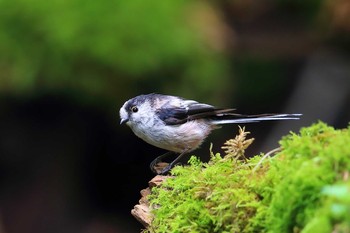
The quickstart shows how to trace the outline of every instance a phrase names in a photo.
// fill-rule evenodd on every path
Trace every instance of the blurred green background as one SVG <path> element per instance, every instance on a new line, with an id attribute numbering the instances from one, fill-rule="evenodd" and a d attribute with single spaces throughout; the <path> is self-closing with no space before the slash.
<path id="1" fill-rule="evenodd" d="M 346 0 L 261 0 L 220 0 L 216 1 L 180 0 L 158 1 L 122 0 L 94 1 L 88 0 L 54 1 L 34 0 L 0 0 L 0 228 L 0 232 L 36 232 L 139 232 L 140 225 L 129 213 L 138 200 L 140 191 L 152 176 L 148 168 L 149 161 L 163 152 L 137 139 L 128 128 L 119 126 L 118 108 L 128 99 L 137 95 L 154 92 L 181 96 L 223 107 L 235 107 L 239 113 L 252 114 L 275 112 L 304 113 L 303 119 L 293 122 L 270 122 L 246 126 L 256 139 L 251 154 L 273 149 L 282 135 L 320 120 L 339 128 L 347 126 L 350 116 L 350 61 L 350 3 Z M 227 126 L 208 139 L 219 150 L 221 144 L 237 132 L 237 126 Z M 206 156 L 209 147 L 207 142 L 196 154 Z"/>
<path id="2" fill-rule="evenodd" d="M 227 90 L 229 71 L 228 61 L 223 53 L 224 41 L 223 31 L 205 32 L 208 26 L 223 26 L 219 22 L 215 22 L 215 12 L 203 3 L 197 3 L 193 1 L 150 1 L 146 4 L 142 1 L 63 1 L 42 1 L 38 0 L 28 1 L 1 1 L 1 69 L 1 90 L 7 93 L 15 93 L 21 95 L 32 95 L 38 92 L 72 92 L 75 98 L 83 101 L 99 103 L 102 99 L 115 105 L 116 99 L 146 91 L 160 90 L 182 94 L 198 93 L 197 95 L 204 97 L 205 93 L 217 89 Z M 208 17 L 214 17 L 213 25 L 207 25 L 201 20 Z M 206 34 L 212 34 L 210 39 Z M 74 94 L 77 90 L 82 93 Z"/>

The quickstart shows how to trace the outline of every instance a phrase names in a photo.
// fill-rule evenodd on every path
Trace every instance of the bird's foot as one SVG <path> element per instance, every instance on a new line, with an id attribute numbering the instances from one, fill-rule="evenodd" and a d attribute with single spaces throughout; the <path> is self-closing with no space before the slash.
<path id="1" fill-rule="evenodd" d="M 162 162 L 162 159 L 169 156 L 170 155 L 174 153 L 172 152 L 168 152 L 164 154 L 159 156 L 153 160 L 150 164 L 150 168 L 153 173 L 156 174 L 161 174 L 162 172 L 168 164 L 169 163 Z"/>
<path id="2" fill-rule="evenodd" d="M 171 164 L 167 165 L 159 174 L 160 175 L 168 175 L 170 172 L 172 168 Z"/>

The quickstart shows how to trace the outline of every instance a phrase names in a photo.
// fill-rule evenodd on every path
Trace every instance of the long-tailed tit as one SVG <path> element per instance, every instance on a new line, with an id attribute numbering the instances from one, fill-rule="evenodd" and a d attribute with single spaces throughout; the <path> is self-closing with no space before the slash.
<path id="1" fill-rule="evenodd" d="M 120 110 L 120 124 L 126 123 L 136 135 L 151 145 L 180 154 L 177 158 L 162 170 L 161 174 L 167 173 L 178 161 L 183 155 L 198 148 L 203 142 L 213 129 L 218 129 L 220 124 L 242 123 L 246 123 L 275 120 L 284 120 L 299 119 L 300 114 L 273 114 L 251 115 L 243 115 L 234 113 L 234 109 L 225 109 L 217 108 L 211 105 L 205 104 L 192 100 L 188 100 L 175 96 L 156 94 L 149 94 L 145 95 L 140 95 L 129 100 L 124 103 Z M 161 158 L 166 156 L 168 153 L 155 159 L 150 165 L 151 169 L 155 172 L 154 166 L 159 162 Z"/>

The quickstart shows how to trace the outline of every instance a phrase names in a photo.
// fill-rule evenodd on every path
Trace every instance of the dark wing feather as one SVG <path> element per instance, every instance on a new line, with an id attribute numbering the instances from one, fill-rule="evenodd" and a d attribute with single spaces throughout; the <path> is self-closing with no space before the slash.
<path id="1" fill-rule="evenodd" d="M 193 102 L 186 107 L 182 107 L 164 106 L 162 108 L 158 109 L 157 114 L 160 119 L 164 121 L 165 124 L 170 125 L 175 125 L 184 123 L 190 120 L 191 120 L 210 117 L 215 116 L 218 112 L 216 111 L 221 111 L 210 105 Z"/>
<path id="2" fill-rule="evenodd" d="M 159 108 L 156 113 L 159 118 L 167 125 L 175 125 L 180 124 L 187 121 L 187 117 L 186 110 L 185 108 Z"/>
<path id="3" fill-rule="evenodd" d="M 212 118 L 221 117 L 225 116 L 229 114 L 229 115 L 233 115 L 237 116 L 240 114 L 236 114 L 232 113 L 235 109 L 216 109 L 214 108 L 213 110 L 205 112 L 201 112 L 193 114 L 188 117 L 188 120 L 191 120 L 205 118 Z"/>
<path id="4" fill-rule="evenodd" d="M 283 120 L 298 119 L 302 114 L 269 114 L 247 115 L 240 114 L 234 113 L 234 109 L 218 109 L 210 105 L 205 104 L 201 104 L 193 101 L 193 103 L 189 104 L 185 107 L 164 106 L 157 111 L 158 117 L 167 125 L 176 125 L 185 123 L 185 122 L 197 119 L 209 119 L 215 124 L 242 123 L 246 123 L 262 121 L 271 120 Z"/>

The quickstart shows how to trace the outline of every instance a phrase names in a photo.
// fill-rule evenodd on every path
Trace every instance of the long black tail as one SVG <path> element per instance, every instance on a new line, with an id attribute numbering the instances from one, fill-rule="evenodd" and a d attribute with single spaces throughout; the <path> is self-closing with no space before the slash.
<path id="1" fill-rule="evenodd" d="M 242 115 L 236 114 L 225 113 L 217 115 L 213 120 L 212 118 L 212 123 L 217 124 L 224 124 L 245 123 L 250 123 L 263 121 L 284 120 L 298 120 L 302 114 L 272 114 L 252 115 Z"/>

